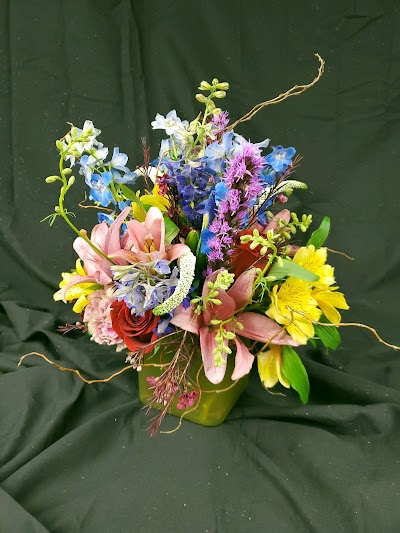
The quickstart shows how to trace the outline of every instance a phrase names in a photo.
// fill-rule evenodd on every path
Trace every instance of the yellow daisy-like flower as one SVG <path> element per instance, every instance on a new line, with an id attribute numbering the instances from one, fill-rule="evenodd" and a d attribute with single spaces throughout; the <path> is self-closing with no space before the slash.
<path id="1" fill-rule="evenodd" d="M 151 194 L 147 194 L 140 196 L 140 190 L 136 194 L 140 201 L 143 205 L 151 207 L 158 207 L 162 212 L 166 212 L 170 206 L 169 200 L 167 196 L 159 194 L 159 187 L 156 183 Z M 133 215 L 136 220 L 140 222 L 144 222 L 146 215 L 146 211 L 141 207 L 137 204 L 132 202 Z"/>
<path id="2" fill-rule="evenodd" d="M 301 344 L 306 344 L 308 339 L 314 335 L 314 324 L 309 320 L 318 321 L 321 315 L 321 310 L 317 308 L 318 302 L 312 297 L 312 285 L 300 279 L 290 277 L 281 285 L 275 285 L 270 293 L 271 301 L 270 307 L 266 312 L 267 316 L 274 320 L 281 325 L 286 325 L 286 330 L 292 338 Z M 296 313 L 298 311 L 303 314 Z M 291 312 L 288 307 L 292 310 Z"/>
<path id="3" fill-rule="evenodd" d="M 342 292 L 336 292 L 339 287 L 327 287 L 323 288 L 315 288 L 310 295 L 318 302 L 319 307 L 328 320 L 333 324 L 340 324 L 341 320 L 341 316 L 337 309 L 349 310 L 349 307 Z"/>
<path id="4" fill-rule="evenodd" d="M 101 286 L 90 282 L 89 282 L 87 283 L 80 283 L 69 288 L 66 293 L 65 298 L 68 301 L 76 301 L 72 309 L 76 313 L 80 314 L 89 302 L 87 296 L 97 290 Z M 62 290 L 72 276 L 79 275 L 86 276 L 85 270 L 81 264 L 80 259 L 77 259 L 75 271 L 62 273 L 62 280 L 59 285 L 60 289 L 53 296 L 54 300 L 58 301 L 62 300 Z"/>
<path id="5" fill-rule="evenodd" d="M 270 345 L 270 349 L 268 351 L 258 354 L 257 359 L 258 370 L 262 384 L 263 383 L 264 387 L 268 389 L 274 387 L 279 382 L 286 388 L 290 388 L 290 385 L 283 376 L 281 370 L 282 362 L 281 349 L 281 345 Z"/>
<path id="6" fill-rule="evenodd" d="M 314 244 L 300 248 L 293 258 L 293 262 L 319 276 L 319 280 L 313 283 L 315 287 L 322 287 L 331 285 L 335 282 L 334 273 L 334 269 L 332 266 L 325 264 L 327 259 L 327 248 L 321 248 L 315 250 Z"/>

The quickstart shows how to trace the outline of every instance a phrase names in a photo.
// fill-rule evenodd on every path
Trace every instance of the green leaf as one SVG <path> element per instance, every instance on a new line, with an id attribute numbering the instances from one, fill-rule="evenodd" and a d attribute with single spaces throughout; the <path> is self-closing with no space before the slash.
<path id="1" fill-rule="evenodd" d="M 287 277 L 294 277 L 305 281 L 314 282 L 319 280 L 319 276 L 298 265 L 292 261 L 285 259 L 281 259 L 281 266 L 279 265 L 279 261 L 275 262 L 271 269 L 270 269 L 267 276 L 273 276 L 277 279 L 281 279 Z"/>
<path id="2" fill-rule="evenodd" d="M 292 347 L 285 345 L 282 348 L 282 373 L 293 389 L 297 391 L 303 404 L 306 404 L 308 401 L 310 386 L 307 372 L 299 356 Z"/>
<path id="3" fill-rule="evenodd" d="M 136 195 L 137 194 L 125 185 L 123 184 L 119 184 L 120 189 L 121 191 L 128 200 L 130 200 L 138 205 L 146 212 L 148 211 L 149 207 L 150 206 L 145 206 Z"/>
<path id="4" fill-rule="evenodd" d="M 337 327 L 332 326 L 328 326 L 314 325 L 314 329 L 315 333 L 319 338 L 326 348 L 336 350 L 341 342 L 341 338 Z"/>
<path id="5" fill-rule="evenodd" d="M 171 244 L 173 240 L 178 234 L 179 233 L 179 229 L 176 225 L 168 216 L 164 214 L 163 217 L 164 217 L 165 229 L 165 243 L 167 244 Z"/>
<path id="6" fill-rule="evenodd" d="M 311 338 L 308 339 L 308 343 L 309 341 L 310 343 L 313 347 L 317 347 L 318 343 L 317 344 L 317 339 L 311 337 Z"/>
<path id="7" fill-rule="evenodd" d="M 330 229 L 330 218 L 326 216 L 323 219 L 319 228 L 313 232 L 308 242 L 307 241 L 307 245 L 314 245 L 316 249 L 320 248 L 325 242 L 328 236 Z"/>

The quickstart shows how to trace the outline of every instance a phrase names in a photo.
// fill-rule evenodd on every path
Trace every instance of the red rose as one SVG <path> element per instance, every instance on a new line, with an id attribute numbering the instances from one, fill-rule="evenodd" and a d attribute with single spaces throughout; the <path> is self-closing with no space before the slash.
<path id="1" fill-rule="evenodd" d="M 154 316 L 151 310 L 146 311 L 143 317 L 133 314 L 123 301 L 120 302 L 116 301 L 111 305 L 111 313 L 112 327 L 119 337 L 124 340 L 126 345 L 129 350 L 135 352 L 144 348 L 150 343 L 157 339 L 157 334 L 153 331 L 157 326 L 159 320 L 159 316 Z M 152 345 L 143 350 L 146 353 L 151 352 L 154 346 Z"/>

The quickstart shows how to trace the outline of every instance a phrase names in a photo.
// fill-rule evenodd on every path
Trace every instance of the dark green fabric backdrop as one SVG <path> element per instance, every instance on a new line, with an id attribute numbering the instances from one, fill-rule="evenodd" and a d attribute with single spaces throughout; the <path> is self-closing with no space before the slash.
<path id="1" fill-rule="evenodd" d="M 122 367 L 123 357 L 93 344 L 85 336 L 57 334 L 56 326 L 76 318 L 67 306 L 51 301 L 61 273 L 74 265 L 73 235 L 59 220 L 52 229 L 40 222 L 55 206 L 56 186 L 46 185 L 43 178 L 57 171 L 57 155 L 53 141 L 65 133 L 68 120 L 80 126 L 87 117 L 103 130 L 102 141 L 129 154 L 132 164 L 142 164 L 140 137 L 147 136 L 156 156 L 161 135 L 149 128 L 155 115 L 176 108 L 181 119 L 194 117 L 200 108 L 193 97 L 199 80 L 217 77 L 232 84 L 224 104 L 236 119 L 255 104 L 314 77 L 318 64 L 313 54 L 318 51 L 326 60 L 326 73 L 316 87 L 303 95 L 264 110 L 239 131 L 256 142 L 270 136 L 273 144 L 293 145 L 305 157 L 298 176 L 309 184 L 309 190 L 299 193 L 289 206 L 313 215 L 318 223 L 326 213 L 334 220 L 329 246 L 355 256 L 354 262 L 334 255 L 337 279 L 352 306 L 345 319 L 370 323 L 389 341 L 399 344 L 400 250 L 398 235 L 400 224 L 399 146 L 400 122 L 400 3 L 396 0 L 247 0 L 191 1 L 179 0 L 1 0 L 0 155 L 1 234 L 0 317 L 0 533 L 4 533 L 275 532 L 400 532 L 400 354 L 381 345 L 367 332 L 343 327 L 343 347 L 333 353 L 303 348 L 304 361 L 310 375 L 312 392 L 309 405 L 301 406 L 295 394 L 271 396 L 262 389 L 256 374 L 224 426 L 208 429 L 186 422 L 176 434 L 150 439 L 145 430 L 147 421 L 137 398 L 137 375 L 128 372 L 108 384 L 89 386 L 33 357 L 17 370 L 19 356 L 34 349 L 94 377 L 104 377 Z M 78 226 L 88 228 L 96 222 L 90 209 L 78 211 Z M 82 189 L 75 187 L 68 204 L 74 211 L 82 196 Z M 164 427 L 173 428 L 177 419 L 169 418 Z"/>

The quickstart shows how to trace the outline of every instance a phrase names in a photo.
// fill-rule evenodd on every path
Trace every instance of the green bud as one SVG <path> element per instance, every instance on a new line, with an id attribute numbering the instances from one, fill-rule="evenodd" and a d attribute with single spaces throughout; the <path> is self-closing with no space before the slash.
<path id="1" fill-rule="evenodd" d="M 212 81 L 212 85 L 214 86 L 218 85 L 219 81 L 217 78 L 214 78 Z"/>
<path id="2" fill-rule="evenodd" d="M 75 176 L 71 176 L 68 181 L 68 185 L 67 183 L 68 188 L 72 186 L 74 184 L 75 180 Z"/>
<path id="3" fill-rule="evenodd" d="M 227 91 L 229 88 L 229 83 L 227 82 L 220 82 L 218 85 L 218 89 L 225 91 Z"/>
<path id="4" fill-rule="evenodd" d="M 213 319 L 210 321 L 211 325 L 218 325 L 222 322 L 221 320 Z"/>
<path id="5" fill-rule="evenodd" d="M 49 176 L 45 179 L 46 183 L 52 183 L 59 179 L 59 176 L 58 176 L 52 175 L 54 176 Z"/>
<path id="6" fill-rule="evenodd" d="M 235 339 L 236 336 L 235 333 L 229 331 L 225 331 L 224 336 L 226 339 L 231 340 Z"/>
<path id="7" fill-rule="evenodd" d="M 186 243 L 189 247 L 194 255 L 196 255 L 196 253 L 198 245 L 200 239 L 200 235 L 198 231 L 193 229 L 192 228 L 188 234 L 185 241 Z"/>
<path id="8" fill-rule="evenodd" d="M 63 151 L 63 145 L 61 141 L 59 140 L 56 141 L 56 146 L 59 151 Z"/>
<path id="9" fill-rule="evenodd" d="M 222 304 L 221 300 L 215 298 L 211 298 L 209 301 L 215 305 L 222 305 Z"/>
<path id="10" fill-rule="evenodd" d="M 66 176 L 72 173 L 72 169 L 70 168 L 66 168 L 61 172 Z"/>
<path id="11" fill-rule="evenodd" d="M 206 96 L 202 94 L 196 94 L 195 96 L 196 100 L 202 103 L 206 103 L 208 100 Z"/>
<path id="12" fill-rule="evenodd" d="M 68 133 L 65 137 L 65 139 L 68 145 L 69 143 L 70 145 L 72 138 L 71 140 L 71 135 L 69 134 Z"/>
<path id="13" fill-rule="evenodd" d="M 215 97 L 220 99 L 225 97 L 226 96 L 226 92 L 224 91 L 218 90 L 213 93 L 213 97 L 214 95 Z"/>
<path id="14" fill-rule="evenodd" d="M 60 212 L 60 207 L 59 206 L 55 206 L 54 209 L 54 210 L 56 213 Z"/>
<path id="15" fill-rule="evenodd" d="M 209 91 L 211 89 L 211 85 L 206 81 L 203 80 L 198 88 L 201 90 Z"/>
<path id="16" fill-rule="evenodd" d="M 216 108 L 211 112 L 215 115 L 217 115 L 221 113 L 222 111 L 222 109 L 220 108 Z"/>
<path id="17" fill-rule="evenodd" d="M 74 138 L 77 134 L 77 129 L 75 126 L 71 128 L 71 134 Z"/>

